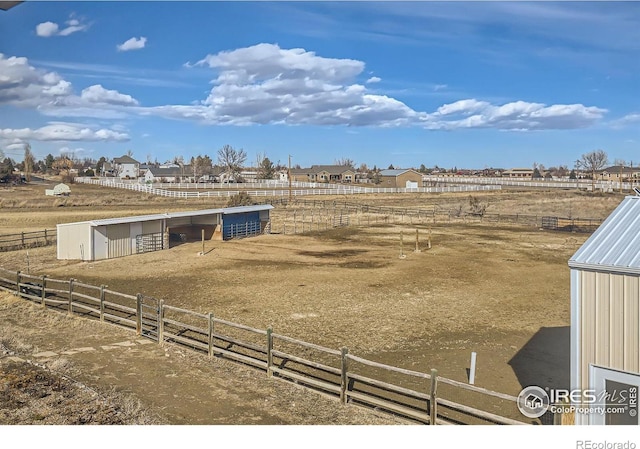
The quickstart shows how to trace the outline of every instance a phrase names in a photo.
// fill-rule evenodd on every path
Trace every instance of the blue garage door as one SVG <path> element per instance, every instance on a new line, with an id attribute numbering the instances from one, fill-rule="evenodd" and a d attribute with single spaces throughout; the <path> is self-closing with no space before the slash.
<path id="1" fill-rule="evenodd" d="M 260 224 L 260 214 L 258 211 L 246 213 L 225 215 L 223 217 L 223 239 L 228 240 L 234 238 L 241 238 L 260 234 L 261 229 Z"/>

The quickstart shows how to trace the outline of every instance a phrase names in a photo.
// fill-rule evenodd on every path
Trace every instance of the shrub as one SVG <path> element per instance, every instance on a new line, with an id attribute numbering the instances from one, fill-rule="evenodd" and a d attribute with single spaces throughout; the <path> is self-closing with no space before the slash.
<path id="1" fill-rule="evenodd" d="M 227 203 L 227 207 L 247 206 L 255 204 L 252 198 L 246 192 L 242 191 L 242 192 L 230 197 Z"/>

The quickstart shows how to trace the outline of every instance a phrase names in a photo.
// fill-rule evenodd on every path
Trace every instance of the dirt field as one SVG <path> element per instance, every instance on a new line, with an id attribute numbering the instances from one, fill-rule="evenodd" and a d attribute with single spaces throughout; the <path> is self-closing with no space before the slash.
<path id="1" fill-rule="evenodd" d="M 170 250 L 96 262 L 56 261 L 54 247 L 30 249 L 28 258 L 30 272 L 58 278 L 73 278 L 126 293 L 140 293 L 164 299 L 166 304 L 202 312 L 213 312 L 217 317 L 263 329 L 273 326 L 275 332 L 331 348 L 349 347 L 350 353 L 392 365 L 424 372 L 436 367 L 442 376 L 466 382 L 471 350 L 478 353 L 476 385 L 516 396 L 526 384 L 568 388 L 569 366 L 569 270 L 566 262 L 589 235 L 544 231 L 533 228 L 479 224 L 395 225 L 339 228 L 300 235 L 269 235 L 231 242 L 207 242 L 208 255 L 199 257 L 200 242 L 186 243 Z M 34 193 L 27 188 L 17 189 L 12 200 L 2 191 L 1 234 L 23 227 L 37 229 L 83 219 L 221 206 L 193 200 L 178 202 L 134 193 L 87 186 L 72 186 L 74 205 L 56 206 L 38 198 L 34 207 L 27 208 Z M 180 401 L 154 398 L 149 389 L 168 378 L 159 375 L 144 379 L 145 388 L 136 374 L 153 365 L 158 372 L 178 368 L 161 366 L 169 359 L 158 346 L 135 346 L 136 357 L 124 357 L 120 361 L 131 376 L 100 375 L 100 371 L 113 372 L 113 365 L 124 352 L 87 352 L 78 368 L 89 383 L 128 391 L 153 410 L 185 408 Z M 506 191 L 476 195 L 491 213 L 569 215 L 576 217 L 603 218 L 623 199 L 618 195 L 588 195 L 578 192 Z M 207 423 L 299 423 L 300 414 L 285 405 L 276 417 L 255 405 L 274 387 L 254 388 L 263 381 L 243 370 L 243 382 L 237 382 L 238 396 L 226 398 L 242 411 Z M 400 207 L 467 207 L 469 195 L 419 195 L 349 197 L 345 200 L 374 205 L 392 205 Z M 42 349 L 58 353 L 71 347 L 101 345 L 109 335 L 93 334 L 90 342 L 76 332 L 72 342 L 62 333 L 55 339 L 46 339 L 61 323 L 52 322 L 48 329 L 39 330 Z M 27 271 L 25 250 L 0 254 L 0 267 Z M 325 413 L 313 423 L 365 423 L 336 406 L 335 414 Z M 183 378 L 178 389 L 197 399 L 205 374 Z M 4 298 L 1 320 L 17 323 L 23 307 Z M 175 412 L 164 415 L 170 423 L 195 422 L 193 414 Z M 422 252 L 412 252 L 416 229 L 420 231 Z M 405 235 L 404 259 L 400 259 L 399 232 Z M 306 401 L 320 401 L 315 393 L 300 393 Z M 227 387 L 230 380 L 216 375 L 215 383 Z M 431 228 L 432 248 L 427 251 L 425 239 Z M 95 199 L 107 194 L 105 206 Z M 198 359 L 182 354 L 198 366 Z M 378 417 L 369 423 L 386 422 Z"/>

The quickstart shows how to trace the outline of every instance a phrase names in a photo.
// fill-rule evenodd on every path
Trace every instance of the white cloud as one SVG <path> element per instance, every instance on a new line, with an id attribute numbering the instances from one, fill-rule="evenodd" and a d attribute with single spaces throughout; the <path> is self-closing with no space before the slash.
<path id="1" fill-rule="evenodd" d="M 446 84 L 436 84 L 433 88 L 434 91 L 440 91 L 448 88 L 448 85 Z"/>
<path id="2" fill-rule="evenodd" d="M 45 115 L 114 118 L 123 117 L 125 107 L 138 105 L 138 101 L 129 95 L 106 89 L 101 85 L 95 85 L 85 88 L 79 96 L 74 94 L 71 83 L 61 78 L 57 73 L 44 71 L 31 66 L 26 58 L 11 57 L 7 58 L 0 52 L 0 104 L 10 104 L 22 107 L 35 108 Z"/>
<path id="3" fill-rule="evenodd" d="M 379 83 L 381 80 L 382 79 L 376 76 L 372 76 L 374 77 L 370 77 L 366 82 L 368 84 L 375 83 Z"/>
<path id="4" fill-rule="evenodd" d="M 146 37 L 142 37 L 138 38 L 132 37 L 123 43 L 116 46 L 118 51 L 128 51 L 141 49 L 145 47 L 147 39 Z"/>
<path id="5" fill-rule="evenodd" d="M 600 119 L 607 111 L 601 108 L 579 104 L 567 105 L 551 105 L 522 101 L 498 105 L 474 99 L 465 99 L 440 106 L 434 113 L 416 111 L 397 99 L 369 92 L 365 86 L 351 83 L 364 71 L 364 63 L 356 60 L 324 58 L 304 49 L 282 49 L 277 45 L 265 43 L 207 56 L 190 67 L 204 65 L 216 70 L 217 76 L 212 82 L 214 86 L 206 99 L 199 104 L 162 106 L 143 110 L 142 114 L 155 114 L 170 118 L 192 119 L 210 124 L 248 125 L 253 124 L 289 124 L 371 126 L 385 127 L 418 125 L 430 129 L 490 128 L 508 130 L 574 129 L 590 126 Z M 435 91 L 448 88 L 444 83 L 432 86 Z M 371 77 L 367 83 L 375 82 L 378 77 Z"/>
<path id="6" fill-rule="evenodd" d="M 57 23 L 49 21 L 41 23 L 36 26 L 36 35 L 42 37 L 63 36 L 67 36 L 76 32 L 88 29 L 89 25 L 81 23 L 81 21 L 77 19 L 72 18 L 65 22 L 68 27 L 61 29 Z"/>
<path id="7" fill-rule="evenodd" d="M 29 64 L 27 58 L 21 57 L 6 57 L 0 52 L 0 104 L 9 103 L 21 106 L 37 106 L 45 103 L 54 102 L 57 98 L 70 95 L 72 91 L 70 83 L 64 80 L 56 73 L 37 70 Z"/>
<path id="8" fill-rule="evenodd" d="M 201 104 L 189 106 L 166 106 L 147 111 L 169 117 L 179 117 L 196 119 L 207 123 L 245 125 L 258 123 L 305 124 L 321 125 L 390 126 L 409 123 L 419 114 L 397 100 L 384 96 L 370 94 L 364 86 L 350 83 L 363 72 L 365 65 L 361 60 L 324 58 L 302 48 L 282 49 L 278 45 L 262 43 L 254 46 L 208 55 L 194 65 L 207 66 L 217 71 L 210 94 Z"/>
<path id="9" fill-rule="evenodd" d="M 80 98 L 91 103 L 101 104 L 124 105 L 122 106 L 134 105 L 138 105 L 138 101 L 129 95 L 122 94 L 114 90 L 108 90 L 99 85 L 94 85 L 82 90 Z"/>
<path id="10" fill-rule="evenodd" d="M 372 126 L 380 127 L 419 126 L 429 129 L 451 130 L 469 128 L 486 128 L 512 130 L 574 129 L 588 127 L 599 121 L 607 111 L 601 108 L 579 104 L 545 104 L 523 101 L 516 101 L 500 105 L 471 98 L 442 105 L 432 112 L 415 110 L 393 97 L 372 92 L 355 81 L 363 72 L 365 65 L 360 60 L 324 58 L 303 49 L 284 49 L 272 44 L 260 44 L 255 46 L 209 55 L 195 65 L 214 68 L 213 85 L 205 99 L 190 104 L 144 107 L 132 96 L 96 84 L 85 88 L 79 95 L 74 94 L 71 84 L 54 72 L 47 72 L 31 66 L 26 58 L 6 57 L 0 53 L 0 103 L 35 108 L 44 115 L 64 117 L 97 117 L 107 119 L 121 118 L 131 114 L 191 120 L 211 125 L 247 125 L 258 124 Z M 81 137 L 103 140 L 128 138 L 125 133 L 112 129 L 86 132 Z M 39 136 L 43 139 L 51 135 L 43 130 Z M 69 135 L 79 135 L 75 127 Z M 635 119 L 631 114 L 626 121 Z M 20 130 L 9 130 L 14 134 Z"/>
<path id="11" fill-rule="evenodd" d="M 619 129 L 624 128 L 630 125 L 640 124 L 640 113 L 632 113 L 628 114 L 621 118 L 611 122 L 611 126 L 615 129 Z"/>
<path id="12" fill-rule="evenodd" d="M 26 128 L 18 129 L 0 129 L 0 139 L 18 139 L 22 141 L 123 141 L 127 141 L 130 139 L 128 134 L 110 129 L 92 127 L 84 124 L 63 122 L 49 122 L 51 123 L 37 129 Z"/>
<path id="13" fill-rule="evenodd" d="M 53 36 L 57 34 L 59 30 L 58 24 L 49 21 L 38 24 L 36 27 L 36 34 L 41 37 L 48 37 Z"/>
<path id="14" fill-rule="evenodd" d="M 581 104 L 562 105 L 562 104 L 547 106 L 543 104 L 520 101 L 513 102 L 498 106 L 487 102 L 468 99 L 441 106 L 435 113 L 429 115 L 425 123 L 425 127 L 432 129 L 490 128 L 506 130 L 576 129 L 588 127 L 592 125 L 604 116 L 608 110 L 596 107 L 588 107 Z"/>

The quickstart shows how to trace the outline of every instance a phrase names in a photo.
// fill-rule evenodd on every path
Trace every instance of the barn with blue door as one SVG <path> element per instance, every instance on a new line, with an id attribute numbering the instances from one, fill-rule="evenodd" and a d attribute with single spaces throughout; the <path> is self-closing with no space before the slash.
<path id="1" fill-rule="evenodd" d="M 207 240 L 228 240 L 254 236 L 269 232 L 271 204 L 235 207 L 123 217 L 72 223 L 57 224 L 57 258 L 65 260 L 84 260 L 89 261 L 121 257 L 153 251 L 168 249 L 175 245 L 190 241 Z"/>
<path id="2" fill-rule="evenodd" d="M 270 205 L 257 205 L 255 206 L 250 206 L 227 208 L 223 209 L 222 220 L 222 236 L 223 240 L 228 240 L 262 234 L 269 222 L 269 211 L 274 207 Z"/>

